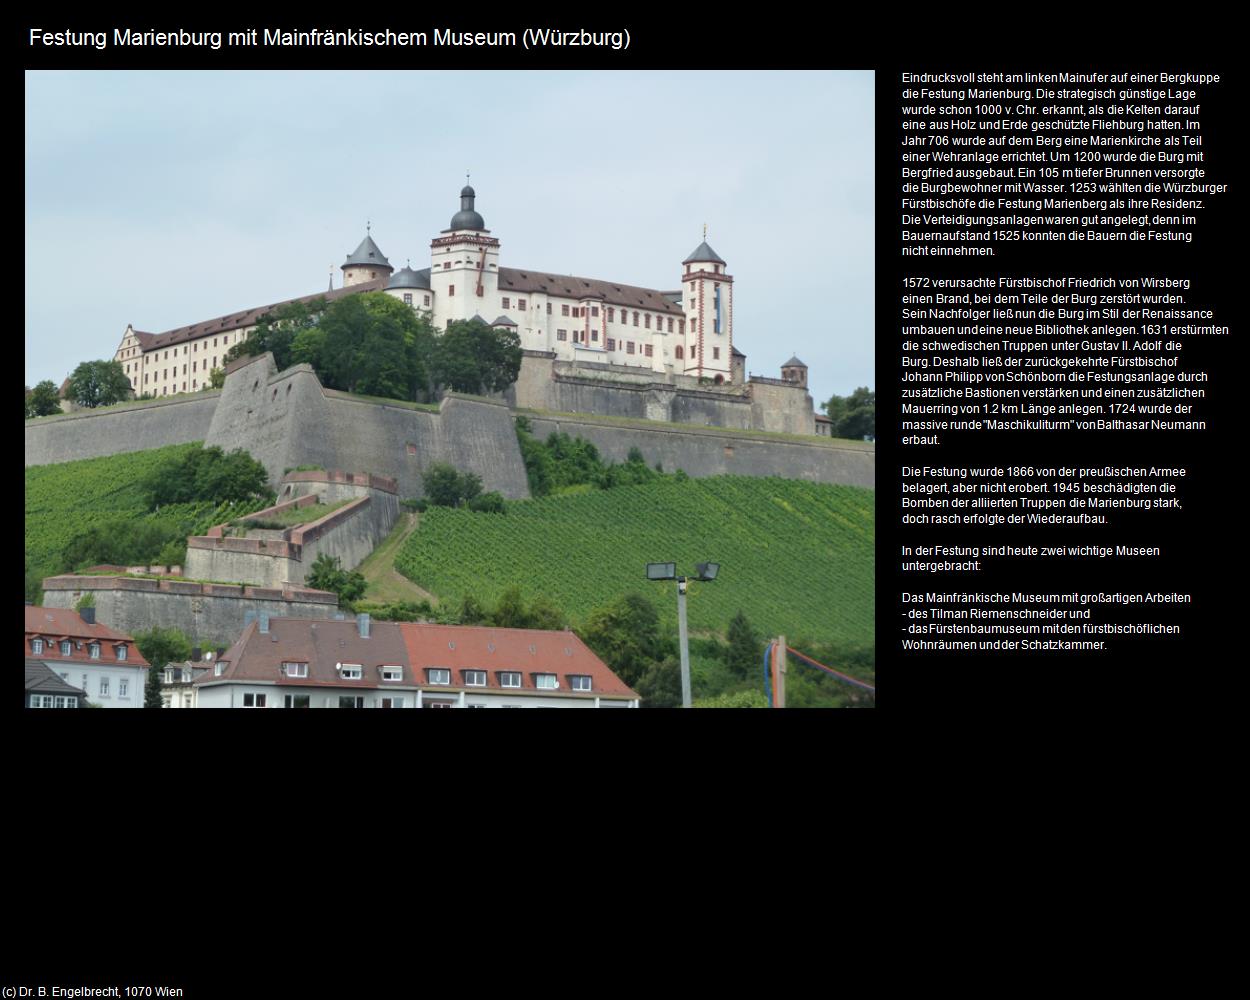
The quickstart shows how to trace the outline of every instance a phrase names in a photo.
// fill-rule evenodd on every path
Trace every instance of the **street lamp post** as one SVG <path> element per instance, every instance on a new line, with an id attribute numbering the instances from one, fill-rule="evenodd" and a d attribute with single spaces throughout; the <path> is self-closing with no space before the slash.
<path id="1" fill-rule="evenodd" d="M 664 580 L 675 579 L 677 583 L 680 664 L 682 689 L 682 708 L 692 708 L 691 682 L 689 662 L 687 616 L 686 609 L 687 576 L 677 576 L 675 563 L 652 563 L 647 565 L 647 579 L 652 580 Z M 719 563 L 701 563 L 696 566 L 696 579 L 709 582 L 715 579 L 719 570 Z"/>

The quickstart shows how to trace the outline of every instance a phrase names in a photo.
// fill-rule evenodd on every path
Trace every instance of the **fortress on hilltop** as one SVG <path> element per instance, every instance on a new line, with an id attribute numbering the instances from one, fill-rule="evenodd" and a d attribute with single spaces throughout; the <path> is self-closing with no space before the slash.
<path id="1" fill-rule="evenodd" d="M 500 266 L 501 245 L 475 207 L 476 191 L 468 185 L 460 191 L 460 208 L 430 244 L 430 267 L 394 269 L 369 232 L 342 265 L 342 286 L 288 301 L 332 300 L 360 292 L 384 292 L 429 315 L 439 331 L 452 321 L 479 319 L 493 327 L 516 332 L 524 352 L 521 373 L 505 399 L 515 407 L 667 421 L 720 427 L 817 434 L 805 365 L 794 357 L 782 367 L 781 378 L 747 377 L 745 354 L 736 347 L 733 310 L 734 282 L 726 263 L 704 239 L 681 263 L 680 288 L 665 291 L 610 281 Z M 127 327 L 115 354 L 137 396 L 161 397 L 201 390 L 231 347 L 243 341 L 262 316 L 285 303 L 270 303 L 156 334 Z"/>

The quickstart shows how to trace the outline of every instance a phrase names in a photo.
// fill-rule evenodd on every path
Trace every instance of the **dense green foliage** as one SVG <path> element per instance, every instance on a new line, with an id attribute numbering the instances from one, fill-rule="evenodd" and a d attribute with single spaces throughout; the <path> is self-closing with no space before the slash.
<path id="1" fill-rule="evenodd" d="M 279 307 L 272 313 L 263 315 L 244 341 L 237 343 L 226 352 L 223 361 L 224 365 L 243 356 L 259 356 L 267 351 L 272 352 L 279 371 L 304 358 L 296 359 L 293 353 L 293 346 L 299 335 L 315 327 L 318 316 L 325 307 L 324 299 L 319 298 L 308 302 L 292 302 Z"/>
<path id="2" fill-rule="evenodd" d="M 726 662 L 731 672 L 738 677 L 747 677 L 761 660 L 763 643 L 755 633 L 745 614 L 740 609 L 729 623 L 727 634 L 728 648 Z"/>
<path id="3" fill-rule="evenodd" d="M 516 419 L 516 430 L 531 493 L 536 498 L 558 493 L 573 492 L 575 487 L 586 486 L 603 489 L 650 482 L 660 478 L 661 473 L 648 467 L 640 451 L 631 448 L 627 461 L 621 464 L 603 462 L 594 444 L 581 438 L 572 438 L 566 433 L 551 433 L 544 443 L 532 436 L 529 421 L 524 416 Z"/>
<path id="4" fill-rule="evenodd" d="M 62 412 L 58 390 L 55 384 L 49 379 L 38 383 L 25 398 L 25 419 L 42 416 L 58 414 Z"/>
<path id="5" fill-rule="evenodd" d="M 862 441 L 865 437 L 875 440 L 875 392 L 865 387 L 859 387 L 848 397 L 834 395 L 821 406 L 832 422 L 832 436 Z"/>
<path id="6" fill-rule="evenodd" d="M 80 363 L 70 377 L 67 393 L 80 407 L 91 408 L 110 405 L 131 397 L 131 383 L 120 362 L 100 360 Z"/>
<path id="7" fill-rule="evenodd" d="M 140 652 L 150 665 L 145 692 L 144 708 L 163 708 L 161 693 L 161 678 L 165 667 L 170 663 L 187 661 L 191 657 L 192 647 L 190 639 L 178 629 L 155 627 L 147 631 L 135 633 L 134 640 Z"/>
<path id="8" fill-rule="evenodd" d="M 691 629 L 724 633 L 736 611 L 742 610 L 761 634 L 806 635 L 822 641 L 871 645 L 873 633 L 874 494 L 871 490 L 790 480 L 732 477 L 681 480 L 665 476 L 650 484 L 507 503 L 507 517 L 431 507 L 396 559 L 396 570 L 445 601 L 458 603 L 467 593 L 492 606 L 505 589 L 518 585 L 527 596 L 543 595 L 575 621 L 624 594 L 641 590 L 675 619 L 675 583 L 644 583 L 645 563 L 674 560 L 683 572 L 708 559 L 722 564 L 716 582 L 690 584 L 688 610 Z"/>
<path id="9" fill-rule="evenodd" d="M 150 509 L 154 510 L 165 505 L 210 501 L 221 502 L 248 502 L 260 499 L 272 504 L 275 495 L 267 484 L 268 474 L 263 466 L 240 448 L 227 454 L 216 446 L 194 449 L 168 459 L 149 470 L 141 482 Z"/>
<path id="10" fill-rule="evenodd" d="M 433 367 L 436 381 L 447 388 L 466 393 L 477 394 L 501 392 L 517 380 L 522 356 L 519 336 L 513 331 L 492 328 L 480 320 L 474 319 L 467 321 L 452 321 L 436 342 Z"/>
<path id="11" fill-rule="evenodd" d="M 159 513 L 145 514 L 149 503 L 140 483 L 151 471 L 201 448 L 198 443 L 30 468 L 25 469 L 25 550 L 26 598 L 37 602 L 42 578 L 74 568 L 63 559 L 67 546 L 77 537 L 98 528 L 97 537 L 104 538 L 111 529 L 105 525 L 136 525 L 125 529 L 135 538 L 145 537 L 147 529 L 137 525 L 156 525 L 163 538 L 175 538 L 181 545 L 188 534 L 201 534 L 210 527 L 266 506 L 264 500 L 225 504 L 211 500 L 163 507 Z M 156 558 L 92 559 L 87 565 L 111 561 L 122 565 L 164 561 Z"/>
<path id="12" fill-rule="evenodd" d="M 315 561 L 305 581 L 307 586 L 315 589 L 329 591 L 338 595 L 340 602 L 347 603 L 353 602 L 363 596 L 367 585 L 365 578 L 361 573 L 343 569 L 338 558 L 322 552 Z"/>
<path id="13" fill-rule="evenodd" d="M 477 497 L 481 492 L 481 479 L 473 473 L 461 473 L 448 463 L 433 463 L 428 466 L 423 475 L 426 498 L 430 504 L 446 507 L 459 507 Z"/>

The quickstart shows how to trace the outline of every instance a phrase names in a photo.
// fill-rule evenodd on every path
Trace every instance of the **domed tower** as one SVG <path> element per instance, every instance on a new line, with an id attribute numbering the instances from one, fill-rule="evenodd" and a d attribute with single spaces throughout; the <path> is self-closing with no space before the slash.
<path id="1" fill-rule="evenodd" d="M 683 262 L 683 308 L 685 313 L 684 366 L 677 369 L 684 374 L 712 378 L 719 382 L 733 381 L 732 298 L 732 278 L 727 272 L 727 264 L 707 243 L 705 225 L 704 240 Z"/>
<path id="2" fill-rule="evenodd" d="M 807 388 L 808 367 L 795 355 L 780 368 L 783 381 L 794 383 L 804 388 Z"/>
<path id="3" fill-rule="evenodd" d="M 413 270 L 409 262 L 406 266 L 393 274 L 387 284 L 386 291 L 416 309 L 431 309 L 430 288 L 430 269 Z"/>
<path id="4" fill-rule="evenodd" d="M 483 218 L 475 209 L 475 190 L 467 184 L 460 192 L 461 209 L 453 215 L 448 228 L 431 242 L 430 286 L 435 298 L 435 325 L 443 327 L 452 320 L 466 320 L 477 314 L 490 315 L 499 313 L 498 277 L 499 241 L 490 235 Z"/>
<path id="5" fill-rule="evenodd" d="M 385 257 L 372 239 L 367 224 L 367 234 L 356 250 L 349 255 L 341 267 L 344 273 L 343 283 L 344 287 L 381 278 L 388 278 L 393 269 Z"/>

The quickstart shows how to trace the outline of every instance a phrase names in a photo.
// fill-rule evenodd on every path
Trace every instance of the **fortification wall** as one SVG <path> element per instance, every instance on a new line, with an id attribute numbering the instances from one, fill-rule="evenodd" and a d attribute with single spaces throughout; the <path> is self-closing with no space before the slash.
<path id="1" fill-rule="evenodd" d="M 804 389 L 783 381 L 753 377 L 749 383 L 751 395 L 752 426 L 757 429 L 775 432 L 809 435 L 816 435 L 814 410 L 811 396 Z"/>
<path id="2" fill-rule="evenodd" d="M 99 410 L 79 410 L 73 413 L 27 420 L 25 424 L 25 466 L 31 466 L 65 462 L 204 440 L 219 403 L 220 391 L 210 391 L 187 398 L 147 401 Z"/>
<path id="3" fill-rule="evenodd" d="M 72 608 L 84 593 L 91 592 L 95 598 L 97 622 L 131 635 L 158 626 L 196 632 L 203 645 L 232 643 L 242 631 L 245 611 L 267 611 L 270 615 L 331 620 L 338 611 L 335 594 L 296 588 L 267 588 L 195 583 L 170 579 L 156 580 L 121 577 L 64 575 L 43 580 L 45 607 Z"/>
<path id="4" fill-rule="evenodd" d="M 775 476 L 875 488 L 875 446 L 813 437 L 805 440 L 739 431 L 684 428 L 679 425 L 618 424 L 589 416 L 528 413 L 533 435 L 542 440 L 555 431 L 590 440 L 606 460 L 625 461 L 631 448 L 638 447 L 649 465 L 661 462 L 666 473 L 680 469 L 695 477 L 720 475 Z"/>

